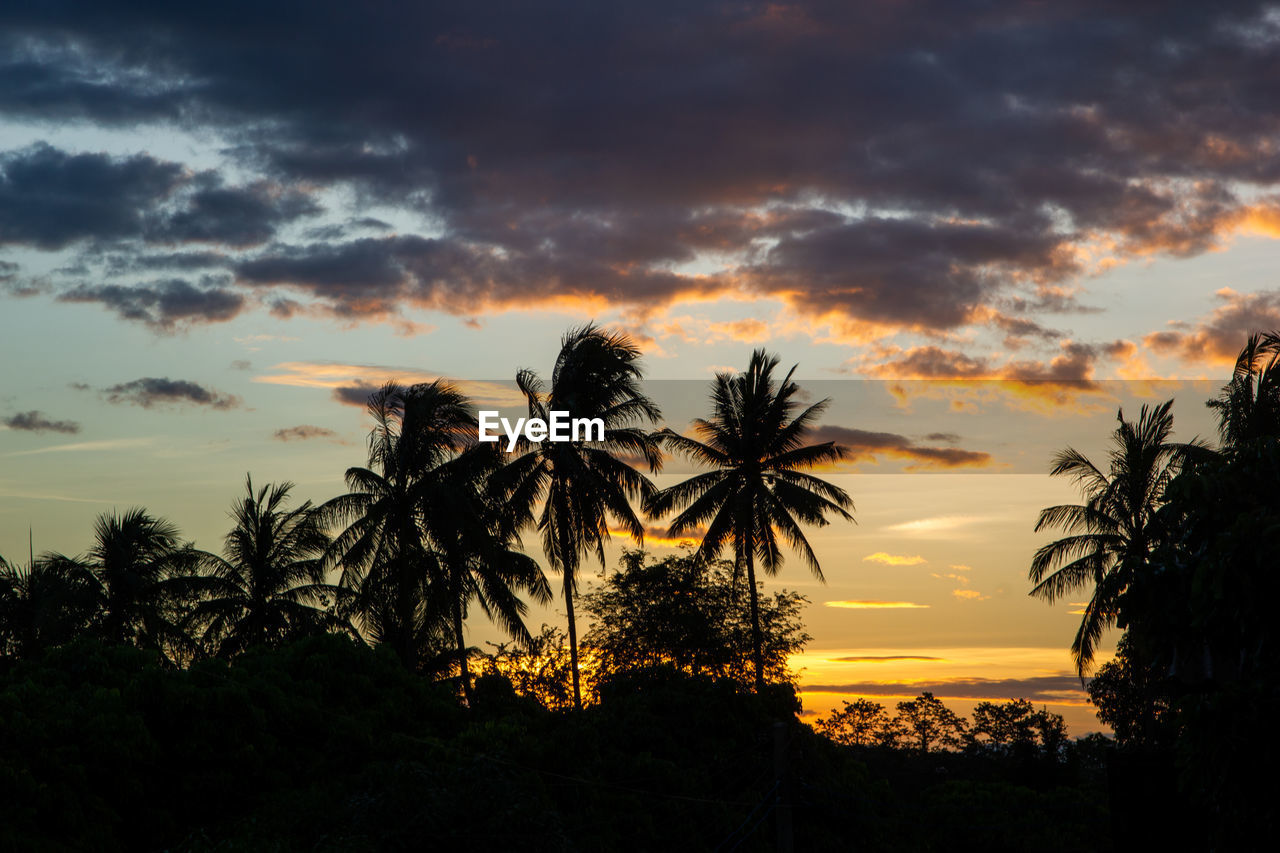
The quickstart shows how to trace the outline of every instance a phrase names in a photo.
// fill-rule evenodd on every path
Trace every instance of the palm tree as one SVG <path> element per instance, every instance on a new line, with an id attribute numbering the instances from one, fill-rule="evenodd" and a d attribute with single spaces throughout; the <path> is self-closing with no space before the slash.
<path id="1" fill-rule="evenodd" d="M 571 418 L 600 418 L 605 428 L 604 441 L 520 443 L 516 456 L 497 477 L 497 497 L 515 514 L 518 525 L 531 524 L 539 502 L 542 506 L 536 522 L 549 565 L 563 575 L 563 593 L 567 612 L 575 708 L 582 708 L 574 603 L 578 570 L 584 557 L 595 554 L 603 565 L 610 517 L 637 542 L 642 542 L 644 529 L 631 504 L 631 499 L 648 500 L 656 490 L 647 477 L 619 457 L 624 455 L 642 459 L 652 474 L 662 467 L 658 441 L 638 424 L 657 422 L 661 412 L 641 388 L 640 351 L 626 334 L 610 334 L 591 324 L 569 331 L 563 338 L 548 388 L 532 370 L 520 370 L 516 383 L 527 399 L 529 416 L 548 419 L 550 411 L 567 411 Z"/>
<path id="2" fill-rule="evenodd" d="M 535 560 L 515 548 L 514 515 L 505 511 L 500 501 L 488 493 L 489 479 L 501 464 L 500 454 L 486 446 L 476 446 L 465 451 L 458 467 L 467 474 L 448 488 L 425 492 L 423 511 L 443 581 L 435 600 L 446 605 L 456 648 L 459 677 L 468 705 L 472 700 L 468 649 L 463 628 L 471 602 L 476 602 L 485 614 L 520 644 L 526 647 L 534 641 L 523 620 L 528 608 L 516 590 L 527 591 L 537 603 L 547 604 L 553 599 L 546 577 Z"/>
<path id="3" fill-rule="evenodd" d="M 1250 334 L 1236 362 L 1232 378 L 1216 398 L 1206 404 L 1218 412 L 1220 437 L 1225 449 L 1240 448 L 1259 439 L 1280 435 L 1280 332 Z"/>
<path id="4" fill-rule="evenodd" d="M 223 656 L 238 655 L 254 645 L 277 645 L 288 638 L 337 626 L 340 622 L 322 609 L 341 594 L 339 589 L 324 582 L 322 559 L 330 540 L 310 500 L 292 509 L 286 507 L 293 483 L 263 486 L 255 493 L 251 477 L 246 476 L 246 494 L 232 506 L 233 529 L 225 536 L 224 557 L 205 555 L 203 576 L 193 579 L 202 596 L 188 617 L 188 624 L 201 626 L 204 643 Z"/>
<path id="5" fill-rule="evenodd" d="M 369 438 L 368 467 L 351 467 L 345 474 L 350 493 L 328 500 L 321 508 L 324 519 L 346 525 L 332 543 L 327 560 L 341 568 L 340 586 L 351 591 L 350 605 L 364 632 L 376 642 L 389 644 L 407 667 L 422 670 L 445 636 L 441 613 L 433 608 L 433 583 L 441 579 L 440 554 L 429 547 L 423 507 L 447 505 L 448 497 L 466 481 L 471 462 L 457 458 L 478 432 L 466 399 L 453 385 L 438 381 L 408 388 L 390 382 L 369 398 L 368 409 L 375 422 Z"/>
<path id="6" fill-rule="evenodd" d="M 97 582 L 90 571 L 75 562 L 45 559 L 34 560 L 26 566 L 11 565 L 0 557 L 0 654 L 21 658 L 29 658 L 44 650 L 66 643 L 88 632 L 98 614 Z"/>
<path id="7" fill-rule="evenodd" d="M 1152 409 L 1144 405 L 1136 422 L 1126 421 L 1120 409 L 1106 472 L 1070 446 L 1055 456 L 1050 476 L 1066 476 L 1077 482 L 1084 503 L 1049 507 L 1040 512 L 1035 530 L 1059 529 L 1067 535 L 1038 549 L 1028 572 L 1034 586 L 1030 594 L 1053 603 L 1069 593 L 1093 587 L 1070 650 L 1081 678 L 1090 669 L 1102 632 L 1116 623 L 1120 599 L 1158 541 L 1157 509 L 1162 504 L 1166 487 L 1181 468 L 1190 450 L 1202 448 L 1197 443 L 1177 444 L 1169 440 L 1173 430 L 1172 399 Z"/>
<path id="8" fill-rule="evenodd" d="M 145 509 L 135 508 L 121 514 L 105 513 L 96 519 L 93 545 L 83 558 L 70 558 L 60 554 L 44 555 L 43 559 L 55 564 L 61 572 L 88 571 L 95 580 L 100 616 L 97 622 L 98 631 L 107 641 L 166 651 L 184 638 L 177 625 L 179 600 L 176 588 L 168 581 L 190 571 L 198 555 L 189 545 L 180 542 L 178 528 L 169 521 L 151 516 Z"/>
<path id="9" fill-rule="evenodd" d="M 824 399 L 800 411 L 794 365 L 779 384 L 772 375 L 780 359 L 760 349 L 753 352 L 745 374 L 718 373 L 712 385 L 712 416 L 692 423 L 696 439 L 665 429 L 661 435 L 667 447 L 712 470 L 696 475 L 655 495 L 647 508 L 656 516 L 675 508 L 681 511 L 670 524 L 670 535 L 677 536 L 706 526 L 698 555 L 714 560 L 730 541 L 733 547 L 735 579 L 745 572 L 750 595 L 754 670 L 757 690 L 765 686 L 755 562 L 758 557 L 767 574 L 774 575 L 784 562 L 778 534 L 801 556 L 819 580 L 823 580 L 820 564 L 800 525 L 826 526 L 828 513 L 852 522 L 853 503 L 847 492 L 805 471 L 844 458 L 844 449 L 833 442 L 804 445 L 805 435 L 830 402 Z"/>

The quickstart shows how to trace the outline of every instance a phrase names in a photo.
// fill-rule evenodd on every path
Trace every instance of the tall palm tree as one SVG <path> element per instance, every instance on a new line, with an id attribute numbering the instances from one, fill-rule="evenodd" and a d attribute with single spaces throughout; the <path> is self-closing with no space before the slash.
<path id="1" fill-rule="evenodd" d="M 113 512 L 100 515 L 95 522 L 94 542 L 84 557 L 72 559 L 61 554 L 48 554 L 42 558 L 60 566 L 59 571 L 72 571 L 70 564 L 91 573 L 96 583 L 100 614 L 96 627 L 108 642 L 126 643 L 169 652 L 173 643 L 185 639 L 177 625 L 180 600 L 169 580 L 190 571 L 198 554 L 188 545 L 180 542 L 178 528 L 171 522 L 150 515 L 145 509 L 135 508 L 119 514 Z"/>
<path id="2" fill-rule="evenodd" d="M 465 397 L 453 385 L 438 381 L 406 388 L 391 382 L 370 397 L 368 409 L 375 422 L 369 438 L 368 467 L 352 467 L 345 472 L 349 493 L 332 499 L 321 507 L 325 520 L 346 525 L 330 546 L 328 561 L 341 568 L 340 586 L 351 591 L 350 605 L 364 632 L 376 642 L 389 644 L 408 668 L 423 669 L 445 636 L 439 611 L 432 609 L 433 585 L 441 576 L 440 555 L 428 545 L 424 505 L 444 505 L 451 491 L 466 481 L 471 462 L 458 459 L 476 435 L 475 421 Z"/>
<path id="3" fill-rule="evenodd" d="M 89 632 L 98 614 L 97 582 L 90 571 L 73 561 L 43 559 L 34 560 L 25 566 L 11 565 L 0 557 L 0 654 L 27 659 L 46 649 L 61 645 Z"/>
<path id="4" fill-rule="evenodd" d="M 1070 477 L 1080 489 L 1084 503 L 1048 507 L 1040 512 L 1035 531 L 1058 529 L 1068 535 L 1037 549 L 1028 575 L 1035 585 L 1030 594 L 1052 603 L 1075 591 L 1093 588 L 1070 650 L 1081 678 L 1091 667 L 1102 632 L 1116 623 L 1120 599 L 1158 541 L 1157 509 L 1161 506 L 1167 486 L 1181 468 L 1190 450 L 1201 449 L 1197 443 L 1179 444 L 1169 441 L 1173 430 L 1172 399 L 1153 408 L 1142 406 L 1137 422 L 1126 421 L 1120 409 L 1106 472 L 1070 446 L 1056 454 L 1050 475 Z"/>
<path id="5" fill-rule="evenodd" d="M 661 516 L 674 508 L 681 510 L 669 526 L 672 537 L 706 526 L 698 554 L 709 560 L 718 556 L 727 544 L 732 543 L 736 578 L 746 574 L 751 606 L 753 657 L 757 690 L 764 687 L 764 672 L 755 563 L 758 557 L 767 574 L 774 575 L 784 563 L 778 533 L 798 552 L 818 579 L 824 579 L 819 562 L 800 525 L 826 526 L 828 513 L 852 522 L 853 501 L 845 491 L 805 470 L 840 460 L 846 452 L 833 442 L 805 445 L 804 438 L 830 401 L 825 399 L 801 410 L 797 398 L 800 388 L 793 380 L 794 366 L 779 383 L 772 377 L 780 359 L 760 349 L 753 352 L 746 373 L 718 373 L 711 387 L 712 417 L 693 421 L 695 439 L 666 429 L 661 435 L 666 447 L 712 470 L 694 476 L 657 494 L 648 505 L 651 513 Z"/>
<path id="6" fill-rule="evenodd" d="M 489 480 L 502 464 L 499 452 L 485 445 L 468 448 L 458 466 L 467 475 L 447 488 L 425 492 L 423 512 L 441 576 L 433 604 L 445 606 L 456 649 L 459 678 L 468 704 L 472 701 L 468 648 L 463 628 L 471 602 L 476 602 L 485 614 L 523 647 L 534 641 L 523 620 L 528 605 L 516 592 L 522 589 L 541 605 L 552 601 L 552 593 L 539 563 L 513 546 L 516 536 L 513 520 L 519 516 L 505 511 L 502 502 L 489 493 Z"/>
<path id="7" fill-rule="evenodd" d="M 531 524 L 540 503 L 536 522 L 549 565 L 562 573 L 569 634 L 575 708 L 582 708 L 574 602 L 578 570 L 584 558 L 593 554 L 604 564 L 610 517 L 637 542 L 643 542 L 644 527 L 631 504 L 632 499 L 647 500 L 656 492 L 650 480 L 620 457 L 642 458 L 652 474 L 661 469 L 661 453 L 656 439 L 639 425 L 658 422 L 660 409 L 641 389 L 640 351 L 627 335 L 607 333 L 592 324 L 570 330 L 564 337 L 548 387 L 532 370 L 520 370 L 516 383 L 525 396 L 530 417 L 548 419 L 550 411 L 567 411 L 570 418 L 600 418 L 605 426 L 604 441 L 520 443 L 514 458 L 497 477 L 498 497 L 517 517 L 517 523 Z"/>
<path id="8" fill-rule="evenodd" d="M 234 503 L 231 513 L 235 525 L 225 538 L 222 558 L 207 554 L 202 575 L 194 580 L 202 595 L 188 617 L 188 624 L 201 627 L 204 644 L 224 657 L 239 654 L 254 645 L 276 645 L 288 638 L 333 627 L 340 622 L 323 609 L 337 599 L 342 590 L 324 582 L 322 559 L 330 540 L 310 500 L 291 509 L 287 507 L 292 482 L 264 486 L 255 492 L 251 477 L 246 476 L 246 494 Z"/>
<path id="9" fill-rule="evenodd" d="M 1280 436 L 1280 332 L 1252 333 L 1237 359 L 1232 378 L 1216 398 L 1206 404 L 1218 412 L 1220 438 L 1225 449 L 1239 448 L 1262 438 Z"/>

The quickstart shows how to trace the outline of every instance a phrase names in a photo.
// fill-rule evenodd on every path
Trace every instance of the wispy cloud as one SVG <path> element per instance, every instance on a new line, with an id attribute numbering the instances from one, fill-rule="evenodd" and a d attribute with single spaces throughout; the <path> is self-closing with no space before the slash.
<path id="1" fill-rule="evenodd" d="M 341 402 L 361 406 L 366 404 L 369 393 L 388 382 L 405 384 L 428 383 L 443 378 L 440 374 L 419 369 L 386 365 L 325 362 L 291 361 L 273 365 L 271 373 L 254 377 L 254 382 L 295 387 L 329 389 Z M 478 405 L 509 406 L 525 406 L 525 398 L 515 387 L 496 382 L 469 380 L 450 380 Z"/>
<path id="2" fill-rule="evenodd" d="M 857 655 L 832 658 L 832 662 L 851 663 L 883 663 L 917 661 L 942 662 L 944 658 L 934 656 L 918 655 Z"/>
<path id="3" fill-rule="evenodd" d="M 922 564 L 928 561 L 919 555 L 912 556 L 891 554 L 881 551 L 864 556 L 863 560 L 867 562 L 873 562 L 893 566 L 913 566 Z"/>
<path id="4" fill-rule="evenodd" d="M 866 600 L 837 600 L 823 602 L 824 606 L 842 609 L 926 609 L 931 605 L 902 601 Z"/>
<path id="5" fill-rule="evenodd" d="M 999 700 L 1013 698 L 1024 698 L 1034 701 L 1062 704 L 1086 704 L 1087 696 L 1076 676 L 1065 672 L 1060 674 L 1017 678 L 978 678 L 966 677 L 917 680 L 868 681 L 847 683 L 801 684 L 801 693 L 830 693 L 891 698 L 916 696 L 925 691 L 932 692 L 938 699 L 981 700 Z"/>
<path id="6" fill-rule="evenodd" d="M 88 452 L 122 450 L 148 446 L 153 443 L 153 438 L 123 438 L 65 444 L 8 453 L 7 456 L 21 456 L 63 452 Z"/>

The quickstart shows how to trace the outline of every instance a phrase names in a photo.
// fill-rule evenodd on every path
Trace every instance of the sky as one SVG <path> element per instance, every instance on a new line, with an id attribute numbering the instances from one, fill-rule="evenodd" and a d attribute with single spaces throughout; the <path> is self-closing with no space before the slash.
<path id="1" fill-rule="evenodd" d="M 1214 435 L 1204 401 L 1227 375 L 1248 330 L 1280 327 L 1275 238 L 1280 235 L 1280 11 L 1263 4 L 1035 2 L 574 3 L 229 2 L 14 2 L 0 10 L 0 555 L 25 559 L 29 530 L 36 550 L 83 551 L 97 513 L 139 504 L 173 519 L 201 547 L 217 548 L 244 478 L 295 481 L 297 496 L 320 501 L 341 492 L 344 469 L 363 462 L 364 396 L 381 381 L 453 377 L 486 406 L 509 406 L 516 369 L 549 371 L 564 330 L 591 320 L 634 336 L 669 425 L 685 429 L 716 370 L 743 368 L 755 346 L 779 353 L 813 399 L 832 398 L 816 437 L 846 444 L 852 458 L 828 475 L 854 496 L 857 522 L 812 531 L 827 583 L 821 584 L 794 558 L 769 584 L 803 591 L 811 644 L 794 662 L 811 713 L 861 694 L 891 703 L 927 688 L 966 712 L 974 701 L 1024 696 L 1065 714 L 1075 734 L 1098 728 L 1067 656 L 1079 605 L 1028 598 L 1027 565 L 1046 535 L 1032 531 L 1039 507 L 1072 500 L 1071 486 L 1046 476 L 1053 452 L 1068 444 L 1101 455 L 1117 412 L 1174 396 L 1178 438 Z M 501 636 L 477 616 L 470 630 L 476 645 Z M 657 482 L 664 486 L 691 470 L 673 462 Z M 648 547 L 667 549 L 657 520 Z M 530 617 L 560 622 L 557 607 Z"/>

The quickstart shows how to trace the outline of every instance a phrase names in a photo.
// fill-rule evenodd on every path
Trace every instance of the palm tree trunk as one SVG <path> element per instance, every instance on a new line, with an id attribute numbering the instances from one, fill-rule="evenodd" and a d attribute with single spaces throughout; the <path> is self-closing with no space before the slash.
<path id="1" fill-rule="evenodd" d="M 564 568 L 564 589 L 567 612 L 568 629 L 570 645 L 572 679 L 575 710 L 582 711 L 580 684 L 578 651 L 572 587 L 570 570 L 566 564 Z"/>
<path id="2" fill-rule="evenodd" d="M 473 703 L 472 690 L 469 669 L 467 651 L 463 628 L 462 603 L 459 596 L 455 596 L 453 619 L 457 646 L 461 680 L 465 699 L 469 708 Z"/>
<path id="3" fill-rule="evenodd" d="M 750 596 L 750 607 L 752 626 L 753 661 L 755 672 L 755 686 L 758 693 L 763 691 L 765 684 L 762 651 L 762 634 L 760 626 L 758 596 L 754 571 L 754 549 L 747 546 L 744 550 Z"/>

